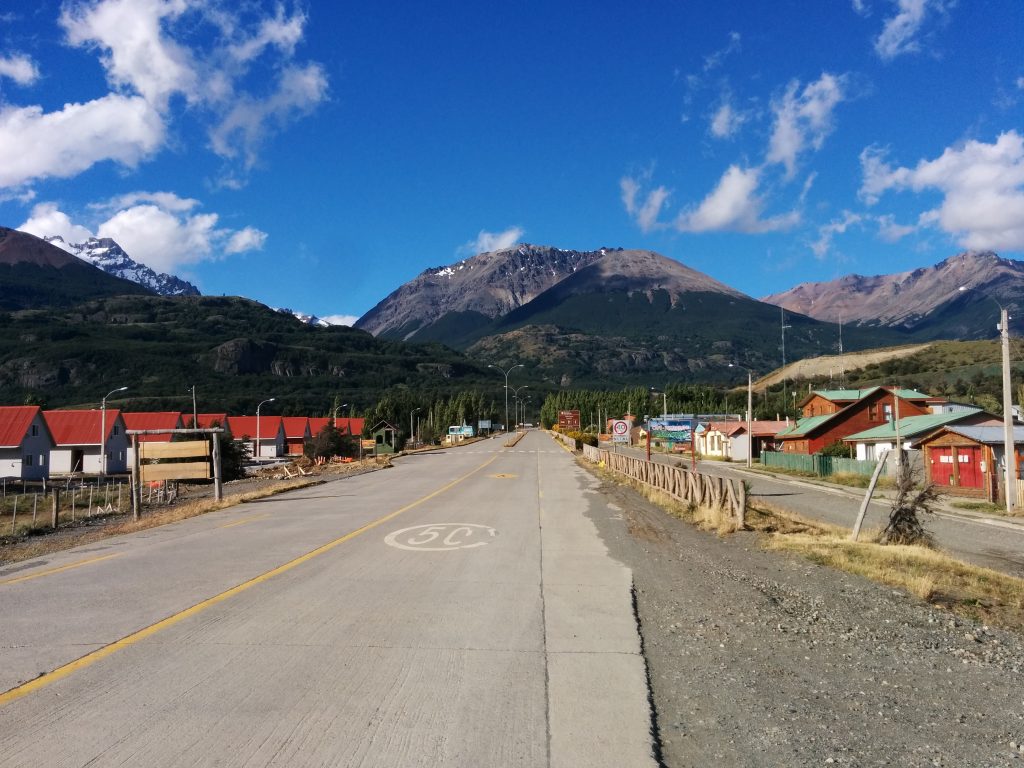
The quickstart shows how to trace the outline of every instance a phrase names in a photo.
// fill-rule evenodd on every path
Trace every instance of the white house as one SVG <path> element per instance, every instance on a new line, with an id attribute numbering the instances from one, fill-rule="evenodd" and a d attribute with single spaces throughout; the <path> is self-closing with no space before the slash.
<path id="1" fill-rule="evenodd" d="M 128 471 L 128 457 L 130 444 L 124 419 L 119 410 L 107 408 L 105 413 L 101 410 L 57 410 L 44 412 L 44 417 L 56 444 L 51 454 L 51 474 L 85 473 L 97 474 L 103 471 L 101 456 L 101 433 L 105 431 L 102 448 L 106 455 L 106 473 L 119 474 Z"/>
<path id="2" fill-rule="evenodd" d="M 47 426 L 41 410 L 38 406 L 0 406 L 0 477 L 14 478 L 25 480 L 40 480 L 49 477 L 50 453 L 54 444 L 53 438 Z"/>

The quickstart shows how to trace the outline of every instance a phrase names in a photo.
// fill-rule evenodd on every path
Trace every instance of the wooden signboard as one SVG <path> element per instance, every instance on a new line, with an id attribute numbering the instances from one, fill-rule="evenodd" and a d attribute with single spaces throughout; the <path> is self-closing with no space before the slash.
<path id="1" fill-rule="evenodd" d="M 207 479 L 211 478 L 210 453 L 210 443 L 204 440 L 200 441 L 168 442 L 155 443 L 151 442 L 139 444 L 139 456 L 140 460 L 196 458 L 202 460 L 187 462 L 176 461 L 154 464 L 141 464 L 140 469 L 142 483 L 155 481 L 197 479 Z"/>

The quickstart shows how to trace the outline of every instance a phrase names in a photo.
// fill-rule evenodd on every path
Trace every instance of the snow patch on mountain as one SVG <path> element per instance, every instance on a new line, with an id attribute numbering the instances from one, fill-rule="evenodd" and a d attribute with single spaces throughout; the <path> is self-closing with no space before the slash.
<path id="1" fill-rule="evenodd" d="M 43 238 L 48 242 L 110 274 L 137 283 L 163 296 L 197 296 L 201 293 L 194 285 L 175 276 L 164 273 L 158 273 L 146 265 L 135 261 L 111 238 L 90 238 L 82 244 L 67 243 L 60 235 Z"/>

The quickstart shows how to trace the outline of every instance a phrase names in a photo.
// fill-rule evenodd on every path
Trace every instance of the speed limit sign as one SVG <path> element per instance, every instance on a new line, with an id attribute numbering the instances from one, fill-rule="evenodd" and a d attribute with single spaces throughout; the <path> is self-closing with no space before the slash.
<path id="1" fill-rule="evenodd" d="M 629 421 L 625 420 L 613 420 L 611 426 L 612 442 L 629 442 Z"/>

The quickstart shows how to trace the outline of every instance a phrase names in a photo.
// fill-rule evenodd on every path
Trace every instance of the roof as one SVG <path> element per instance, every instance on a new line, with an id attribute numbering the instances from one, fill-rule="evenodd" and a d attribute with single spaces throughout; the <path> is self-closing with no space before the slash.
<path id="1" fill-rule="evenodd" d="M 40 406 L 0 406 L 0 447 L 19 447 L 24 439 L 32 422 L 40 412 Z"/>
<path id="2" fill-rule="evenodd" d="M 252 416 L 230 416 L 230 423 L 232 434 L 235 438 L 247 437 L 254 439 L 276 439 L 279 430 L 282 426 L 282 417 L 273 415 L 261 415 L 260 417 Z M 261 434 L 257 437 L 257 421 L 259 421 L 259 430 Z"/>
<path id="3" fill-rule="evenodd" d="M 813 417 L 803 418 L 792 424 L 789 427 L 778 432 L 776 436 L 783 437 L 794 437 L 806 435 L 814 429 L 830 420 L 839 414 L 838 413 L 826 414 Z"/>
<path id="4" fill-rule="evenodd" d="M 979 443 L 990 445 L 1003 445 L 1005 438 L 1004 425 L 965 425 L 961 426 L 953 425 L 946 425 L 945 430 L 962 436 Z M 1013 426 L 1013 440 L 1015 445 L 1024 443 L 1024 426 Z"/>
<path id="5" fill-rule="evenodd" d="M 717 421 L 707 423 L 707 429 L 719 432 L 727 436 L 731 436 L 738 432 L 747 430 L 745 422 L 727 421 L 725 422 Z"/>
<path id="6" fill-rule="evenodd" d="M 225 413 L 202 413 L 198 415 L 198 427 L 205 429 L 213 428 L 216 424 L 225 429 L 229 429 L 228 422 L 228 415 Z"/>
<path id="7" fill-rule="evenodd" d="M 790 422 L 778 420 L 751 420 L 751 433 L 755 436 L 774 436 L 789 426 Z"/>
<path id="8" fill-rule="evenodd" d="M 801 401 L 801 406 L 816 395 L 832 402 L 856 402 L 879 390 L 891 391 L 897 396 L 905 400 L 932 400 L 936 399 L 931 396 L 912 389 L 893 388 L 877 386 L 863 389 L 814 390 Z"/>
<path id="9" fill-rule="evenodd" d="M 167 430 L 181 428 L 182 418 L 181 412 L 139 412 L 133 413 L 121 412 L 127 430 Z M 158 435 L 138 435 L 139 442 L 169 442 L 172 436 L 168 434 Z"/>
<path id="10" fill-rule="evenodd" d="M 365 424 L 365 419 L 361 418 L 341 418 L 335 420 L 336 427 L 342 434 L 346 434 L 358 436 L 362 434 Z"/>
<path id="11" fill-rule="evenodd" d="M 901 439 L 909 439 L 930 432 L 944 425 L 985 413 L 979 407 L 970 409 L 937 414 L 917 415 L 899 419 L 899 430 Z M 894 440 L 896 436 L 895 423 L 890 421 L 878 426 L 843 438 L 844 441 L 855 442 L 866 442 L 882 440 Z"/>
<path id="12" fill-rule="evenodd" d="M 104 416 L 102 410 L 53 410 L 43 412 L 44 417 L 57 446 L 80 445 L 99 445 Z M 103 439 L 108 439 L 115 424 L 121 415 L 119 410 L 108 408 L 106 412 L 106 434 Z"/>
<path id="13" fill-rule="evenodd" d="M 286 438 L 291 439 L 304 438 L 309 421 L 308 417 L 281 417 L 285 432 Z"/>

